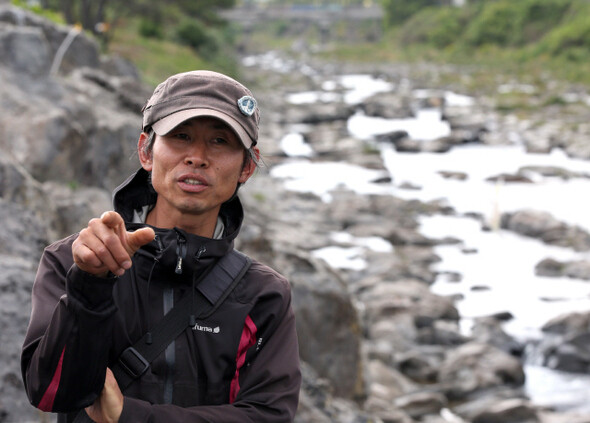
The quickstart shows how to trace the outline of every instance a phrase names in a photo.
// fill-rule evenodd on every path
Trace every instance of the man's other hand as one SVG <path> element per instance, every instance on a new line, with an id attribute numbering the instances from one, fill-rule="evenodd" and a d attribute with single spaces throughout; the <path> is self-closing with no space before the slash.
<path id="1" fill-rule="evenodd" d="M 100 395 L 91 406 L 87 407 L 85 410 L 89 417 L 94 421 L 98 423 L 117 423 L 121 415 L 123 408 L 124 398 L 113 374 L 111 370 L 107 368 L 104 387 Z"/>

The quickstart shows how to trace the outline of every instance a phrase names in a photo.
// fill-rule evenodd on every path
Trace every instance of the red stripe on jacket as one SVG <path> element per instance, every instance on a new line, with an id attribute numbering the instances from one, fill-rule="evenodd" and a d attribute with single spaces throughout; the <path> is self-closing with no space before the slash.
<path id="1" fill-rule="evenodd" d="M 236 371 L 230 386 L 230 398 L 229 400 L 230 404 L 234 402 L 240 389 L 239 382 L 239 373 L 245 362 L 246 354 L 249 348 L 256 344 L 256 338 L 257 328 L 249 315 L 246 318 L 239 345 L 236 360 Z"/>
<path id="2" fill-rule="evenodd" d="M 49 412 L 52 411 L 55 398 L 58 390 L 61 377 L 63 360 L 65 351 L 65 346 L 61 354 L 59 361 L 52 379 L 39 404 L 37 407 L 43 411 Z"/>

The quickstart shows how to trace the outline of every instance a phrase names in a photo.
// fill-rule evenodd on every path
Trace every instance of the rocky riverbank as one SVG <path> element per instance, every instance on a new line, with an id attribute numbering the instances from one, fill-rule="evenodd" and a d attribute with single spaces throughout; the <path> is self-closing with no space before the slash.
<path id="1" fill-rule="evenodd" d="M 289 160 L 278 141 L 296 128 L 315 153 L 309 160 L 351 163 L 374 171 L 376 186 L 394 185 L 373 142 L 354 138 L 347 129 L 347 120 L 357 112 L 388 118 L 410 116 L 424 104 L 440 109 L 450 123 L 451 133 L 430 143 L 420 143 L 404 132 L 384 134 L 378 142 L 390 143 L 400 152 L 444 151 L 469 143 L 494 144 L 512 142 L 516 133 L 532 151 L 546 151 L 558 147 L 579 158 L 590 158 L 584 117 L 569 113 L 567 122 L 545 108 L 525 123 L 512 115 L 499 115 L 487 97 L 468 107 L 454 108 L 444 104 L 444 89 L 440 82 L 441 69 L 398 65 L 359 67 L 315 65 L 313 73 L 304 72 L 301 64 L 293 62 L 290 73 L 257 66 L 249 67 L 245 77 L 256 94 L 263 113 L 260 143 L 266 165 L 240 193 L 248 213 L 238 248 L 279 270 L 291 280 L 305 377 L 296 423 L 359 422 L 589 423 L 590 416 L 535 405 L 524 392 L 526 348 L 536 348 L 546 366 L 571 372 L 588 372 L 590 366 L 588 341 L 590 313 L 573 313 L 546 323 L 543 342 L 531 346 L 509 336 L 501 325 L 511 317 L 505 313 L 479 318 L 469 336 L 460 331 L 460 317 L 455 298 L 432 294 L 430 288 L 437 278 L 435 246 L 459 243 L 459 238 L 431 238 L 421 234 L 419 220 L 423 216 L 458 214 L 443 201 L 423 202 L 376 194 L 360 195 L 343 186 L 330 192 L 330 201 L 315 195 L 287 190 L 281 180 L 271 177 L 272 169 Z M 0 417 L 0 422 L 50 421 L 50 417 L 33 410 L 24 397 L 18 359 L 30 309 L 30 289 L 43 246 L 84 226 L 89 219 L 110 208 L 110 190 L 138 165 L 133 153 L 140 125 L 140 109 L 151 90 L 139 83 L 134 68 L 120 59 L 101 57 L 94 42 L 78 34 L 55 75 L 48 74 L 56 52 L 69 31 L 10 6 L 0 6 L 0 151 L 0 215 L 5 223 L 0 239 Z M 396 91 L 366 99 L 355 107 L 342 100 L 301 104 L 284 101 L 290 94 L 318 90 L 336 74 L 368 72 L 396 82 Z M 501 224 L 506 230 L 579 251 L 590 250 L 587 231 L 535 210 L 503 214 Z M 341 269 L 321 259 L 316 251 L 331 247 L 358 248 L 359 242 L 381 240 L 381 248 L 362 248 L 363 266 Z M 579 275 L 586 262 L 576 266 L 546 261 L 538 265 L 538 272 Z M 473 215 L 485 231 L 489 224 L 481 216 Z M 332 93 L 344 96 L 346 88 L 335 86 Z M 567 178 L 588 178 L 584 175 L 567 173 Z M 574 110 L 583 109 L 579 102 L 571 104 Z M 429 89 L 418 96 L 416 89 Z M 546 170 L 562 175 L 561 169 Z"/>

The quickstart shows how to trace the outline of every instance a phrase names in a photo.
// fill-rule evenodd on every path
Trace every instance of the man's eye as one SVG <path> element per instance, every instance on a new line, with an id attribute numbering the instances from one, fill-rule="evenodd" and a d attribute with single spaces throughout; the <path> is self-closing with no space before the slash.
<path id="1" fill-rule="evenodd" d="M 186 141 L 190 140 L 190 138 L 188 134 L 184 133 L 177 133 L 173 135 L 174 137 L 175 138 L 181 140 Z"/>
<path id="2" fill-rule="evenodd" d="M 212 140 L 212 142 L 215 144 L 227 144 L 228 142 L 225 138 L 219 137 L 217 137 Z"/>

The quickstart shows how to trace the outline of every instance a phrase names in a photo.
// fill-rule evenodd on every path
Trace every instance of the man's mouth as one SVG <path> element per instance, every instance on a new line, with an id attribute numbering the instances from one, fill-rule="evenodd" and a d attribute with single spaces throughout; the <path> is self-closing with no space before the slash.
<path id="1" fill-rule="evenodd" d="M 188 178 L 184 179 L 181 181 L 183 182 L 190 185 L 205 185 L 203 182 L 196 179 Z"/>

